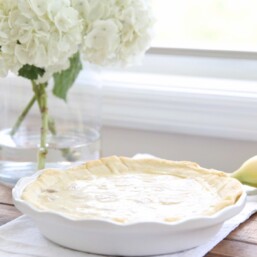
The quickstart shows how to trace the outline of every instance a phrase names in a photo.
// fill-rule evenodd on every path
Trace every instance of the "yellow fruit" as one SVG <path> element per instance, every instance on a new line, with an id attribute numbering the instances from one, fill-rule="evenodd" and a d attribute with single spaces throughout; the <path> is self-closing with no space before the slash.
<path id="1" fill-rule="evenodd" d="M 245 161 L 240 168 L 231 174 L 231 176 L 237 179 L 243 184 L 248 185 L 253 187 L 257 187 L 257 156 L 255 156 Z"/>

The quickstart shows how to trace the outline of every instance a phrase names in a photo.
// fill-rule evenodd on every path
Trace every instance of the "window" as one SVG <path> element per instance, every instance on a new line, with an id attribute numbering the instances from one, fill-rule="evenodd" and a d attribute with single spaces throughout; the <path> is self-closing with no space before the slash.
<path id="1" fill-rule="evenodd" d="M 229 50 L 244 51 L 257 51 L 257 15 L 256 17 L 257 4 L 257 0 L 193 0 L 153 0 L 154 11 L 157 22 L 155 31 L 156 35 L 156 39 L 153 43 L 153 47 L 167 47 L 180 48 L 203 49 Z"/>
<path id="2" fill-rule="evenodd" d="M 257 0 L 153 0 L 154 11 L 157 22 L 155 29 L 155 39 L 153 43 L 153 47 L 144 58 L 143 65 L 125 70 L 112 71 L 105 73 L 105 107 L 104 112 L 105 124 L 112 126 L 122 126 L 141 129 L 229 138 L 250 140 L 257 139 L 257 123 L 256 119 L 257 107 L 257 17 L 255 13 L 257 9 Z"/>

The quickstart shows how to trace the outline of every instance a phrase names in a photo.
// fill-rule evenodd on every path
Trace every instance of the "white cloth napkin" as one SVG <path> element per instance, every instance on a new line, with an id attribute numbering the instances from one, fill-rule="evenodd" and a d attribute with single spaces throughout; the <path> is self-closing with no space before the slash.
<path id="1" fill-rule="evenodd" d="M 32 220 L 26 216 L 22 216 L 0 227 L 0 256 L 7 257 L 59 257 L 57 256 L 66 257 L 95 257 L 100 255 L 90 254 L 72 250 L 59 246 L 51 242 L 42 236 Z M 162 255 L 161 257 L 202 257 L 207 253 L 241 223 L 248 219 L 253 213 L 257 212 L 257 196 L 249 196 L 246 206 L 241 213 L 224 223 L 224 224 L 220 231 L 208 242 L 198 247 L 179 253 Z"/>

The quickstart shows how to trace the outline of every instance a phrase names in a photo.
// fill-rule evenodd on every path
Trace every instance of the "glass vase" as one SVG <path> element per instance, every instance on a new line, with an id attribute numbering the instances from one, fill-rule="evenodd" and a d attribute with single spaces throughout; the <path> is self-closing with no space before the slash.
<path id="1" fill-rule="evenodd" d="M 47 144 L 48 152 L 46 162 L 46 167 L 59 168 L 63 168 L 89 160 L 100 158 L 101 108 L 101 86 L 100 73 L 98 70 L 87 65 L 85 70 L 83 70 L 70 90 L 66 101 L 54 96 L 51 91 L 52 87 L 50 82 L 47 89 L 48 95 L 49 129 L 47 137 Z M 30 81 L 10 74 L 8 77 L 0 79 L 0 88 L 1 92 L 0 99 L 1 116 L 0 123 L 0 182 L 7 185 L 13 185 L 22 177 L 32 175 L 37 169 L 37 152 L 39 147 L 41 122 L 39 109 L 37 103 L 35 102 L 15 132 L 13 131 L 14 125 L 25 107 L 33 96 L 32 87 Z"/>

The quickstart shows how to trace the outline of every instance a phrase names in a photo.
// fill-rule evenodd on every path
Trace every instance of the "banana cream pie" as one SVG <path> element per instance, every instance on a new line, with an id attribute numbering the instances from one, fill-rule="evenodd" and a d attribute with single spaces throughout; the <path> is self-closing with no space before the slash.
<path id="1" fill-rule="evenodd" d="M 232 178 L 226 173 L 214 170 L 202 168 L 198 164 L 184 161 L 180 162 L 157 159 L 135 159 L 114 156 L 88 162 L 75 168 L 64 170 L 47 169 L 33 182 L 26 187 L 22 194 L 22 198 L 36 208 L 45 211 L 55 212 L 72 219 L 89 219 L 108 220 L 118 223 L 149 222 L 172 222 L 190 218 L 208 216 L 212 215 L 227 206 L 234 205 L 243 193 L 242 185 L 237 180 Z"/>

